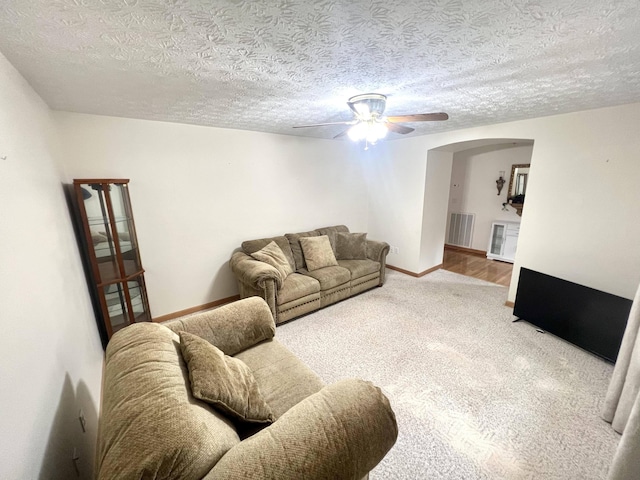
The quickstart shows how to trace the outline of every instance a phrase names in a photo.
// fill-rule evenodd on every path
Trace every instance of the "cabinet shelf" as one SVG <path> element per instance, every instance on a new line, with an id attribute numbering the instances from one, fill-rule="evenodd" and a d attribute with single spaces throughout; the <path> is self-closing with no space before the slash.
<path id="1" fill-rule="evenodd" d="M 106 219 L 102 217 L 91 217 L 86 220 L 90 226 L 102 226 L 109 223 L 109 219 Z M 133 219 L 126 217 L 115 217 L 113 220 L 116 224 L 130 221 Z"/>
<path id="2" fill-rule="evenodd" d="M 146 290 L 144 276 L 136 235 L 128 188 L 129 180 L 111 179 L 74 180 L 74 188 L 77 205 L 78 221 L 82 231 L 85 262 L 91 274 L 90 288 L 93 296 L 98 324 L 104 348 L 114 333 L 130 324 L 143 321 L 151 321 L 151 317 Z"/>

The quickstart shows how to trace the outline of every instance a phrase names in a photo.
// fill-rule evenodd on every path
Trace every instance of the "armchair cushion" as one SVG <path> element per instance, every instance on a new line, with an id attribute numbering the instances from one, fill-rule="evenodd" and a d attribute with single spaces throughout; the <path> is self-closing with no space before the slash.
<path id="1" fill-rule="evenodd" d="M 185 332 L 180 332 L 181 351 L 188 367 L 192 393 L 194 397 L 211 404 L 217 409 L 234 419 L 242 422 L 255 423 L 271 423 L 275 420 L 272 412 L 262 396 L 249 367 L 240 360 L 226 355 L 220 350 L 207 341 L 195 335 Z"/>
<path id="2" fill-rule="evenodd" d="M 260 261 L 267 263 L 277 269 L 281 276 L 283 281 L 293 272 L 293 270 L 282 250 L 274 241 L 272 241 L 261 249 L 250 254 L 250 256 Z"/>
<path id="3" fill-rule="evenodd" d="M 275 338 L 268 341 L 263 342 L 240 353 L 235 357 L 241 360 L 250 368 L 264 398 L 274 415 L 276 420 L 292 407 L 309 396 L 321 390 L 325 386 L 318 376 L 305 364 L 289 350 L 281 344 Z"/>
<path id="4" fill-rule="evenodd" d="M 366 255 L 366 233 L 336 233 L 335 238 L 335 242 L 336 258 L 339 260 L 363 260 L 367 258 Z"/>
<path id="5" fill-rule="evenodd" d="M 329 240 L 328 236 L 323 235 L 316 237 L 306 237 L 300 238 L 300 242 L 304 255 L 307 268 L 310 272 L 326 267 L 338 265 Z"/>
<path id="6" fill-rule="evenodd" d="M 275 333 L 275 323 L 268 305 L 259 297 L 251 297 L 213 309 L 179 319 L 166 322 L 162 324 L 177 333 L 184 331 L 198 336 L 204 339 L 221 350 L 227 355 L 234 355 L 256 344 L 274 337 Z"/>

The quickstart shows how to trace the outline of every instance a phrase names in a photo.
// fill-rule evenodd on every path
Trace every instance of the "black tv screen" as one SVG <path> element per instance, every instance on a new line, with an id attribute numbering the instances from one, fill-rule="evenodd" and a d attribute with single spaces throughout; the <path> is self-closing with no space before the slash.
<path id="1" fill-rule="evenodd" d="M 632 304 L 631 300 L 544 274 L 525 268 L 521 268 L 513 315 L 572 343 L 611 362 L 616 360 Z"/>

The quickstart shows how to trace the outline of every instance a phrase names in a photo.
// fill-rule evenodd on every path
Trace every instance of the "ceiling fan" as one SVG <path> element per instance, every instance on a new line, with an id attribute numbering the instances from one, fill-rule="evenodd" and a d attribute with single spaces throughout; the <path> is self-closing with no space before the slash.
<path id="1" fill-rule="evenodd" d="M 367 145 L 372 144 L 385 137 L 389 131 L 400 134 L 407 134 L 412 132 L 416 129 L 397 123 L 402 122 L 443 121 L 449 118 L 447 113 L 435 113 L 413 114 L 394 116 L 384 116 L 387 96 L 381 94 L 373 93 L 369 93 L 354 96 L 348 99 L 347 104 L 354 114 L 354 119 L 350 121 L 334 122 L 296 126 L 292 128 L 303 128 L 336 125 L 351 125 L 348 129 L 332 137 L 337 138 L 347 135 L 353 140 L 365 140 Z"/>

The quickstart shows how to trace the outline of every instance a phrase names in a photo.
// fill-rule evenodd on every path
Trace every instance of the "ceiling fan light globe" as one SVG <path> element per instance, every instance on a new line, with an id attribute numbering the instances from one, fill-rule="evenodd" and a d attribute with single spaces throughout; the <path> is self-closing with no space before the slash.
<path id="1" fill-rule="evenodd" d="M 381 139 L 385 138 L 388 132 L 388 129 L 384 123 L 377 122 L 372 124 L 370 128 L 371 132 L 377 139 Z"/>
<path id="2" fill-rule="evenodd" d="M 368 129 L 366 123 L 358 123 L 349 129 L 348 134 L 349 138 L 354 141 L 358 141 L 363 139 L 367 137 Z"/>

